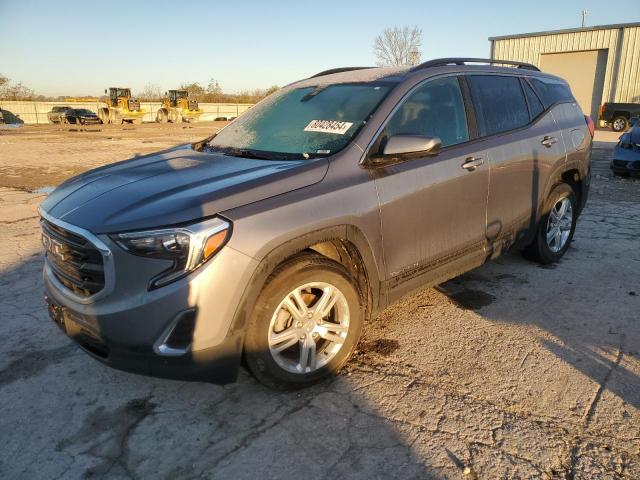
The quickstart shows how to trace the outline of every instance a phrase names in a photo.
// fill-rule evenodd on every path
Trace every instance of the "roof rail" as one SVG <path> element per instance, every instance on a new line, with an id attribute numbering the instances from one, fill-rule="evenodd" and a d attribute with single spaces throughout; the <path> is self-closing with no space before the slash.
<path id="1" fill-rule="evenodd" d="M 510 65 L 529 70 L 540 71 L 540 69 L 534 65 L 529 63 L 508 60 L 473 58 L 458 58 L 455 57 L 451 58 L 443 58 L 430 60 L 420 64 L 412 68 L 412 71 L 422 70 L 426 68 L 451 65 L 465 65 L 468 63 L 481 63 L 493 65 L 495 64 L 502 65 Z"/>
<path id="2" fill-rule="evenodd" d="M 313 78 L 327 75 L 358 70 L 373 68 L 376 68 L 374 67 L 343 67 L 339 68 L 336 68 L 323 71 L 316 74 L 308 78 Z"/>

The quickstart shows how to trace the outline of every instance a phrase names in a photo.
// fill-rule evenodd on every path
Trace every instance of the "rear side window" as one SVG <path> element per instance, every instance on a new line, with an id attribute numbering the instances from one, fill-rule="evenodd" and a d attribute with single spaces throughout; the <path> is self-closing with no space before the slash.
<path id="1" fill-rule="evenodd" d="M 566 84 L 548 79 L 528 78 L 531 84 L 542 100 L 546 108 L 556 103 L 563 102 L 575 102 L 574 98 L 569 88 Z"/>
<path id="2" fill-rule="evenodd" d="M 508 131 L 524 126 L 529 122 L 529 113 L 519 79 L 515 77 L 491 75 L 475 75 L 468 77 L 472 97 L 476 112 L 477 121 L 481 135 L 485 136 Z"/>
<path id="3" fill-rule="evenodd" d="M 544 107 L 540 100 L 526 81 L 523 80 L 522 84 L 525 94 L 529 108 L 530 115 L 531 119 L 535 118 L 543 112 Z"/>
<path id="4" fill-rule="evenodd" d="M 443 147 L 462 143 L 469 139 L 465 107 L 457 77 L 448 77 L 429 81 L 412 93 L 395 113 L 386 126 L 386 136 L 413 134 L 440 138 Z"/>

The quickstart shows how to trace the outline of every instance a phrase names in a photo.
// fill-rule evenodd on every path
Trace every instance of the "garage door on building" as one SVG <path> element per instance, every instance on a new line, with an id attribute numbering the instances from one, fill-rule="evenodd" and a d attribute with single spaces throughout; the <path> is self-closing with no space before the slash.
<path id="1" fill-rule="evenodd" d="M 585 114 L 589 114 L 594 119 L 598 118 L 598 110 L 603 100 L 602 98 L 605 72 L 608 50 L 604 49 L 586 51 L 544 54 L 540 54 L 540 67 L 542 71 L 559 76 L 568 81 L 575 97 Z"/>

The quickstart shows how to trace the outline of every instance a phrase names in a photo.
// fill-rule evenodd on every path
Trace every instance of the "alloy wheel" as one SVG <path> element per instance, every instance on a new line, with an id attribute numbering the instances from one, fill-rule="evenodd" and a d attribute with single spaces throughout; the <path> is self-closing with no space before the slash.
<path id="1" fill-rule="evenodd" d="M 617 118 L 613 123 L 613 127 L 616 131 L 620 131 L 624 129 L 626 125 L 625 121 L 623 119 Z"/>
<path id="2" fill-rule="evenodd" d="M 287 294 L 277 307 L 271 319 L 268 334 L 268 342 L 270 353 L 277 364 L 286 371 L 297 374 L 305 374 L 313 372 L 323 367 L 334 358 L 343 346 L 349 331 L 349 307 L 345 296 L 336 286 L 323 282 L 312 282 L 298 287 Z"/>
<path id="3" fill-rule="evenodd" d="M 565 247 L 571 232 L 573 221 L 573 208 L 570 200 L 567 196 L 556 202 L 549 215 L 547 223 L 546 236 L 547 245 L 553 253 L 557 253 Z"/>

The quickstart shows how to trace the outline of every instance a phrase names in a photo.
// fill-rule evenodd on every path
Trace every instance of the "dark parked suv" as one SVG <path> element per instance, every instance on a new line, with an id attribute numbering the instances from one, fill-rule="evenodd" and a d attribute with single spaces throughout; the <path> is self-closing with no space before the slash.
<path id="1" fill-rule="evenodd" d="M 541 263 L 555 262 L 567 251 L 588 193 L 593 124 L 583 116 L 566 82 L 526 64 L 465 59 L 442 59 L 407 68 L 349 68 L 326 71 L 283 88 L 206 140 L 89 171 L 60 185 L 40 207 L 46 258 L 44 276 L 50 313 L 55 322 L 93 357 L 118 368 L 155 375 L 226 382 L 235 380 L 242 357 L 255 377 L 270 386 L 293 387 L 307 385 L 339 370 L 357 345 L 363 322 L 408 292 L 445 281 L 476 267 L 514 246 Z"/>

